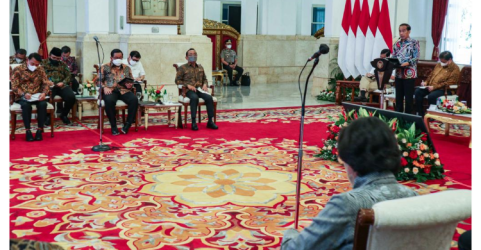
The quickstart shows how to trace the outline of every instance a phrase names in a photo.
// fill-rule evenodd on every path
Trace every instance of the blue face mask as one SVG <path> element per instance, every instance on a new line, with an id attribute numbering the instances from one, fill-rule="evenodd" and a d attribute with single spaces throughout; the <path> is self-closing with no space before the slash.
<path id="1" fill-rule="evenodd" d="M 188 61 L 191 62 L 196 62 L 197 58 L 196 56 L 188 56 Z"/>

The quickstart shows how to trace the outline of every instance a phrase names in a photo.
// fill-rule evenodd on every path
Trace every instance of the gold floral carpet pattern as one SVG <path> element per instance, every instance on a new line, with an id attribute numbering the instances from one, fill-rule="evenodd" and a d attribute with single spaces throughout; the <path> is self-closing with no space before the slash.
<path id="1" fill-rule="evenodd" d="M 254 130 L 248 139 L 232 136 L 186 136 L 173 136 L 167 139 L 151 138 L 157 135 L 145 133 L 137 139 L 130 139 L 122 144 L 122 148 L 102 153 L 94 153 L 87 147 L 72 149 L 65 153 L 48 152 L 31 157 L 12 157 L 10 161 L 10 237 L 54 242 L 67 249 L 272 249 L 280 246 L 283 232 L 292 227 L 295 208 L 295 187 L 297 159 L 297 142 L 288 130 L 299 119 L 298 109 L 267 110 L 222 112 L 220 121 L 239 124 L 250 123 L 254 126 L 270 125 L 273 132 L 267 136 Z M 300 223 L 303 228 L 321 211 L 332 195 L 350 190 L 350 185 L 345 174 L 344 167 L 335 162 L 320 160 L 314 156 L 318 151 L 318 145 L 313 145 L 311 137 L 304 146 L 303 175 L 301 190 Z M 428 183 L 403 182 L 422 195 L 452 188 L 465 188 L 455 181 L 441 180 Z M 326 130 L 328 117 L 340 111 L 338 107 L 309 108 L 307 124 L 318 126 L 321 131 Z M 455 238 L 471 227 L 469 219 L 458 228 Z M 88 131 L 78 131 L 74 133 L 88 133 Z"/>

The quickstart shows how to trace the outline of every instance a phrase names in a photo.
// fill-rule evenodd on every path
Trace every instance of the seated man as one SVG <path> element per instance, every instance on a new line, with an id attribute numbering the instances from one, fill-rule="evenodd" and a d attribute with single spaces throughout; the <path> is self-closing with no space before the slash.
<path id="1" fill-rule="evenodd" d="M 112 135 L 119 135 L 119 133 L 116 122 L 116 104 L 119 99 L 128 105 L 128 114 L 126 123 L 123 124 L 122 133 L 127 134 L 130 127 L 135 122 L 135 118 L 138 107 L 138 100 L 132 91 L 132 81 L 123 82 L 126 84 L 118 84 L 125 78 L 133 79 L 130 67 L 122 63 L 123 54 L 121 50 L 117 49 L 111 50 L 111 62 L 102 65 L 101 67 L 103 94 L 104 92 L 103 98 L 105 102 L 105 111 L 108 117 L 111 127 Z"/>
<path id="2" fill-rule="evenodd" d="M 44 59 L 41 64 L 44 69 L 48 79 L 54 83 L 54 86 L 52 90 L 52 98 L 58 95 L 61 97 L 65 105 L 61 111 L 60 117 L 64 124 L 67 125 L 71 123 L 67 116 L 74 105 L 76 101 L 76 97 L 72 90 L 68 84 L 70 81 L 70 71 L 65 63 L 61 61 L 61 56 L 62 52 L 59 48 L 55 47 L 50 51 L 49 59 Z M 46 125 L 50 125 L 50 119 L 48 116 L 46 120 Z"/>
<path id="3" fill-rule="evenodd" d="M 339 136 L 338 145 L 339 158 L 343 162 L 349 181 L 353 187 L 351 191 L 333 196 L 323 209 L 313 220 L 312 224 L 300 232 L 290 229 L 284 233 L 281 249 L 291 250 L 318 249 L 353 249 L 354 233 L 357 215 L 359 210 L 372 208 L 374 204 L 384 201 L 415 196 L 416 192 L 397 182 L 395 175 L 401 167 L 400 160 L 401 154 L 397 140 L 389 127 L 377 117 L 359 118 L 342 129 Z"/>
<path id="4" fill-rule="evenodd" d="M 230 39 L 227 39 L 225 43 L 226 48 L 222 50 L 221 55 L 221 61 L 225 70 L 227 70 L 230 83 L 231 86 L 237 86 L 239 85 L 235 83 L 240 77 L 243 73 L 243 69 L 241 67 L 237 66 L 237 56 L 235 51 L 231 49 L 232 47 L 232 43 Z M 235 70 L 239 73 L 237 75 L 237 79 L 233 80 L 233 70 Z"/>
<path id="5" fill-rule="evenodd" d="M 203 67 L 199 64 L 196 63 L 197 58 L 197 54 L 194 48 L 190 48 L 186 53 L 186 58 L 188 61 L 188 63 L 181 66 L 178 69 L 175 81 L 177 85 L 183 85 L 188 88 L 186 95 L 190 100 L 190 107 L 191 111 L 192 125 L 191 129 L 197 132 L 198 128 L 196 123 L 196 119 L 197 107 L 199 102 L 199 98 L 202 98 L 205 102 L 207 109 L 208 116 L 208 120 L 207 127 L 213 129 L 218 129 L 217 125 L 213 122 L 214 112 L 213 97 L 209 94 L 198 91 L 202 88 L 202 91 L 207 92 L 208 90 L 208 84 L 206 76 Z"/>
<path id="6" fill-rule="evenodd" d="M 49 86 L 53 84 L 48 80 L 44 70 L 41 66 L 39 66 L 42 59 L 40 55 L 36 53 L 33 53 L 28 56 L 28 59 L 25 64 L 20 65 L 13 70 L 12 83 L 12 90 L 16 96 L 16 102 L 20 104 L 22 109 L 22 116 L 26 131 L 26 140 L 30 142 L 35 140 L 39 141 L 43 140 L 42 135 L 43 129 L 47 112 L 47 102 L 45 99 L 49 91 Z M 37 112 L 38 129 L 34 138 L 30 129 L 32 106 L 36 104 Z M 29 101 L 34 94 L 40 94 L 38 101 Z"/>
<path id="7" fill-rule="evenodd" d="M 457 85 L 460 75 L 460 70 L 458 66 L 453 61 L 453 55 L 448 51 L 444 51 L 439 55 L 440 63 L 437 64 L 434 69 L 428 77 L 426 82 L 422 81 L 421 85 L 427 88 L 417 88 L 414 93 L 415 97 L 415 102 L 417 114 L 424 117 L 424 109 L 423 104 L 424 98 L 427 94 L 429 104 L 436 104 L 437 98 L 444 95 L 445 87 L 451 85 Z"/>
<path id="8" fill-rule="evenodd" d="M 364 76 L 361 78 L 360 85 L 360 96 L 353 99 L 357 102 L 367 102 L 366 92 L 369 91 L 374 91 L 378 89 L 378 87 L 376 79 L 374 73 L 375 68 L 372 68 L 370 73 L 368 73 Z M 381 51 L 380 58 L 386 59 L 384 58 L 390 57 L 390 50 L 388 49 L 384 49 Z M 391 78 L 391 80 L 395 80 L 395 70 L 393 70 Z"/>
<path id="9" fill-rule="evenodd" d="M 26 61 L 26 53 L 27 53 L 25 49 L 18 49 L 15 54 L 16 55 L 10 56 L 10 60 L 9 64 L 24 64 Z"/>
<path id="10" fill-rule="evenodd" d="M 79 83 L 75 77 L 77 76 L 78 72 L 78 66 L 77 66 L 75 57 L 71 56 L 70 57 L 71 50 L 68 46 L 64 46 L 61 50 L 62 50 L 62 60 L 68 67 L 70 71 L 71 75 L 70 79 L 71 87 L 74 92 L 75 93 L 79 94 L 78 91 L 79 87 Z"/>
<path id="11" fill-rule="evenodd" d="M 142 96 L 142 91 L 141 84 L 145 77 L 145 72 L 142 63 L 140 62 L 141 56 L 139 52 L 137 51 L 132 51 L 129 56 L 128 58 L 123 60 L 122 63 L 130 67 L 132 72 L 132 75 L 135 81 L 134 87 L 136 88 L 136 93 L 140 93 Z"/>

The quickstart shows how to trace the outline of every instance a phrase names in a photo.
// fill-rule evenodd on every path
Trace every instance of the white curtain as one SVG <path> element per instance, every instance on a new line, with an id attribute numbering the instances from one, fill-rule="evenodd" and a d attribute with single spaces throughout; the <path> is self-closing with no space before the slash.
<path id="1" fill-rule="evenodd" d="M 10 32 L 12 29 L 13 22 L 14 16 L 14 12 L 15 8 L 16 0 L 10 0 Z M 15 48 L 12 35 L 10 35 L 10 55 L 14 55 L 15 53 Z"/>
<path id="2" fill-rule="evenodd" d="M 472 19 L 472 5 L 471 0 L 449 0 L 448 8 L 441 47 L 441 51 L 450 51 L 453 55 L 454 61 L 458 64 L 471 64 L 472 52 L 472 41 L 471 37 Z"/>

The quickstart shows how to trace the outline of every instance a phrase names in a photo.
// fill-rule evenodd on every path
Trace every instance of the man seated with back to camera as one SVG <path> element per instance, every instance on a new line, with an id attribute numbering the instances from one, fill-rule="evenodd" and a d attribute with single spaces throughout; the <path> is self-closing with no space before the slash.
<path id="1" fill-rule="evenodd" d="M 141 62 L 140 63 L 141 57 L 140 52 L 136 51 L 132 51 L 127 59 L 123 59 L 122 63 L 130 67 L 134 81 L 134 86 L 136 89 L 136 93 L 142 95 L 143 95 L 141 84 L 145 77 L 145 71 Z"/>
<path id="2" fill-rule="evenodd" d="M 281 249 L 290 250 L 319 249 L 353 249 L 354 233 L 357 215 L 360 209 L 371 209 L 375 204 L 383 201 L 416 196 L 416 192 L 397 182 L 395 175 L 401 167 L 401 154 L 396 138 L 390 128 L 377 117 L 359 118 L 340 131 L 338 143 L 339 161 L 343 162 L 349 181 L 354 189 L 348 192 L 334 195 L 319 214 L 313 220 L 312 224 L 300 232 L 290 229 L 284 233 Z"/>
<path id="3" fill-rule="evenodd" d="M 427 94 L 428 97 L 428 105 L 434 105 L 439 97 L 444 96 L 445 91 L 445 87 L 449 87 L 451 85 L 457 85 L 460 75 L 460 71 L 459 67 L 453 60 L 453 55 L 448 51 L 443 51 L 439 56 L 440 61 L 435 67 L 428 77 L 426 81 L 421 83 L 421 86 L 425 86 L 427 88 L 417 88 L 415 91 L 415 97 L 416 111 L 418 115 L 424 117 L 424 99 Z M 449 90 L 448 92 L 449 96 L 451 94 Z"/>
<path id="4" fill-rule="evenodd" d="M 225 43 L 226 48 L 222 50 L 221 55 L 221 61 L 225 70 L 227 70 L 230 83 L 231 86 L 238 86 L 237 82 L 240 77 L 243 73 L 243 69 L 241 67 L 237 66 L 237 57 L 236 53 L 232 48 L 232 42 L 229 38 Z M 235 70 L 238 72 L 237 77 L 234 81 L 233 76 L 233 70 Z"/>
<path id="5" fill-rule="evenodd" d="M 128 114 L 126 123 L 122 126 L 121 133 L 127 134 L 130 127 L 135 122 L 135 118 L 138 107 L 138 100 L 132 91 L 133 90 L 132 73 L 130 67 L 122 63 L 123 56 L 123 52 L 118 49 L 111 50 L 111 61 L 102 65 L 101 68 L 103 93 L 104 93 L 103 97 L 105 104 L 105 111 L 108 117 L 111 127 L 112 135 L 116 136 L 120 134 L 117 127 L 116 120 L 116 104 L 118 100 L 122 100 L 128 107 Z M 123 84 L 118 84 L 126 78 L 130 78 Z"/>
<path id="6" fill-rule="evenodd" d="M 366 95 L 367 91 L 374 91 L 378 89 L 378 85 L 374 73 L 375 68 L 372 68 L 371 71 L 361 78 L 360 84 L 359 89 L 360 87 L 360 93 L 359 97 L 355 97 L 354 100 L 357 102 L 367 102 L 367 98 Z M 380 54 L 380 58 L 384 59 L 390 57 L 390 50 L 388 49 L 383 49 Z M 394 80 L 396 71 L 394 69 L 393 71 L 390 79 Z"/>
<path id="7" fill-rule="evenodd" d="M 63 108 L 60 109 L 61 105 L 57 106 L 60 110 L 60 117 L 64 124 L 67 125 L 71 123 L 67 116 L 74 105 L 76 101 L 75 95 L 69 85 L 71 77 L 70 71 L 68 67 L 61 59 L 62 52 L 59 48 L 55 47 L 50 51 L 49 59 L 44 59 L 41 64 L 44 69 L 48 79 L 54 83 L 54 86 L 52 90 L 52 98 L 58 95 L 61 97 L 64 104 Z M 51 122 L 49 117 L 47 115 L 46 121 L 46 125 L 50 125 Z"/>

